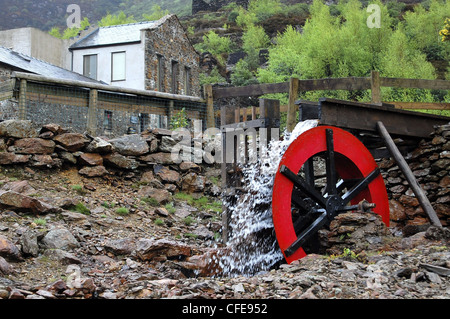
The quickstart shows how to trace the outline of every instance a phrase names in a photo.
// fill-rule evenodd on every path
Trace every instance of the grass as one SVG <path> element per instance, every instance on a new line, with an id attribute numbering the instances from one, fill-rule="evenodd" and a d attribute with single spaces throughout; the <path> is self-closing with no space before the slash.
<path id="1" fill-rule="evenodd" d="M 83 204 L 81 202 L 70 208 L 71 211 L 80 213 L 86 215 L 90 215 L 91 213 L 89 209 Z"/>
<path id="2" fill-rule="evenodd" d="M 33 222 L 34 223 L 37 225 L 41 226 L 45 226 L 46 224 L 46 220 L 41 218 L 36 218 L 38 219 L 34 219 Z"/>
<path id="3" fill-rule="evenodd" d="M 116 214 L 123 216 L 125 216 L 129 214 L 129 209 L 124 207 L 119 207 L 121 208 L 117 208 L 115 212 L 116 212 Z"/>
<path id="4" fill-rule="evenodd" d="M 159 202 L 156 199 L 147 197 L 146 198 L 142 198 L 141 201 L 142 202 L 154 207 L 155 207 L 159 206 Z"/>
<path id="5" fill-rule="evenodd" d="M 213 212 L 220 213 L 222 210 L 222 203 L 219 201 L 211 201 L 208 197 L 204 196 L 201 197 L 197 199 L 194 199 L 192 195 L 182 192 L 178 192 L 180 193 L 175 194 L 175 199 L 185 201 L 190 205 L 205 211 L 210 210 L 215 211 Z"/>
<path id="6" fill-rule="evenodd" d="M 86 192 L 83 188 L 83 186 L 79 185 L 73 185 L 71 186 L 72 190 L 76 191 L 79 195 L 85 195 L 86 193 Z"/>
<path id="7" fill-rule="evenodd" d="M 154 222 L 155 225 L 161 226 L 165 223 L 164 222 L 161 218 L 157 218 Z"/>
<path id="8" fill-rule="evenodd" d="M 186 226 L 188 226 L 192 225 L 195 221 L 191 216 L 186 217 L 184 220 L 183 220 Z"/>
<path id="9" fill-rule="evenodd" d="M 173 214 L 177 211 L 176 210 L 173 203 L 169 203 L 165 205 L 165 209 L 171 214 Z"/>

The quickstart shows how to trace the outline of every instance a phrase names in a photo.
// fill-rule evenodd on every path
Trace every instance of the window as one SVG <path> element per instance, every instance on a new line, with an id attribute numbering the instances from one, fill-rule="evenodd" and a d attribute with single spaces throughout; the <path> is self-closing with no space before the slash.
<path id="1" fill-rule="evenodd" d="M 116 53 L 112 53 L 112 60 L 111 58 L 112 64 L 112 68 L 111 72 L 112 76 L 111 80 L 114 81 L 122 81 L 126 80 L 126 53 L 124 52 L 114 52 Z"/>
<path id="2" fill-rule="evenodd" d="M 159 55 L 157 55 L 158 62 L 157 69 L 157 88 L 156 86 L 157 91 L 163 92 L 164 90 L 163 86 L 164 80 L 164 60 L 163 56 Z"/>
<path id="3" fill-rule="evenodd" d="M 185 95 L 191 95 L 191 70 L 189 67 L 185 67 L 184 81 Z"/>
<path id="4" fill-rule="evenodd" d="M 113 112 L 111 111 L 105 111 L 104 114 L 104 129 L 107 131 L 112 131 L 113 128 L 112 121 Z"/>
<path id="5" fill-rule="evenodd" d="M 83 58 L 83 75 L 93 79 L 97 80 L 97 55 L 85 55 Z"/>
<path id="6" fill-rule="evenodd" d="M 177 94 L 178 92 L 178 62 L 176 61 L 172 61 L 172 83 L 171 88 L 172 86 L 172 92 L 173 94 Z"/>

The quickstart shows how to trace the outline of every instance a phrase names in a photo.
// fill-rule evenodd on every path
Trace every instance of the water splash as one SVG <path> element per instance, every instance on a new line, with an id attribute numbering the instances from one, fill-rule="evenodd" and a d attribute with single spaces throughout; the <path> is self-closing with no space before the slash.
<path id="1" fill-rule="evenodd" d="M 278 246 L 274 232 L 271 207 L 272 198 L 273 180 L 282 157 L 289 145 L 300 135 L 304 132 L 317 126 L 317 120 L 307 120 L 299 123 L 292 133 L 285 133 L 283 140 L 271 142 L 263 154 L 268 155 L 259 157 L 257 163 L 245 165 L 242 169 L 244 190 L 243 195 L 236 197 L 234 201 L 225 203 L 227 209 L 231 216 L 229 225 L 230 235 L 227 245 L 227 253 L 218 261 L 224 275 L 253 275 L 259 272 L 270 270 L 276 263 L 282 260 L 283 256 Z"/>

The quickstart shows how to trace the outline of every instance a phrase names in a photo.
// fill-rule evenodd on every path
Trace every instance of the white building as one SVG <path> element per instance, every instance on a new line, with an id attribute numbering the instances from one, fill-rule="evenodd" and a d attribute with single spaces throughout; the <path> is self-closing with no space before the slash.
<path id="1" fill-rule="evenodd" d="M 72 53 L 72 70 L 76 72 L 111 85 L 145 90 L 145 47 L 144 34 L 141 30 L 152 27 L 156 22 L 147 22 L 124 25 L 98 28 L 83 38 L 73 44 L 69 49 Z"/>

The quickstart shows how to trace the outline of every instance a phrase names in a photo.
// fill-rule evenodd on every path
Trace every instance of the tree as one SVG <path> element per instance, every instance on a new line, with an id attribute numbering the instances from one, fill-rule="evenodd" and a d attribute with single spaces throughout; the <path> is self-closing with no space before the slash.
<path id="1" fill-rule="evenodd" d="M 156 4 L 152 6 L 152 13 L 150 14 L 142 14 L 142 16 L 145 20 L 149 21 L 153 21 L 158 20 L 165 16 L 169 14 L 169 12 L 166 8 L 166 10 L 162 10 L 162 8 L 158 5 Z"/>
<path id="2" fill-rule="evenodd" d="M 66 28 L 63 32 L 63 34 L 61 34 L 59 28 L 55 27 L 50 30 L 49 34 L 57 38 L 64 39 L 69 39 L 75 37 L 79 34 L 80 31 L 84 30 L 90 26 L 90 22 L 86 16 L 81 22 L 80 24 L 80 28 L 75 27 L 71 28 Z"/>
<path id="3" fill-rule="evenodd" d="M 135 23 L 137 22 L 134 18 L 133 16 L 128 16 L 122 11 L 116 15 L 110 14 L 110 13 L 106 16 L 101 19 L 98 24 L 99 27 L 103 27 L 110 26 L 127 24 L 131 23 Z"/>

